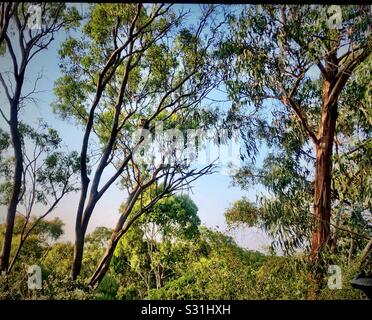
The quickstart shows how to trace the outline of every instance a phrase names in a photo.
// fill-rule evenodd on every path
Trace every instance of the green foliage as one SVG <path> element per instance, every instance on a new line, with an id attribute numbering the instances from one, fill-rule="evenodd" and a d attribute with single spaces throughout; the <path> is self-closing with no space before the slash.
<path id="1" fill-rule="evenodd" d="M 4 55 L 6 51 L 6 47 L 5 42 L 1 42 L 3 43 L 0 43 L 0 56 Z"/>
<path id="2" fill-rule="evenodd" d="M 74 282 L 69 275 L 51 274 L 47 278 L 43 283 L 43 290 L 39 294 L 39 299 L 44 300 L 83 300 L 94 299 L 94 296 L 91 292 L 85 281 L 80 279 Z"/>
<path id="3" fill-rule="evenodd" d="M 81 273 L 81 277 L 87 277 L 91 276 L 105 251 L 107 243 L 110 238 L 112 232 L 109 228 L 103 227 L 97 227 L 95 230 L 86 236 L 85 245 L 85 253 L 83 259 L 83 267 Z"/>
<path id="4" fill-rule="evenodd" d="M 24 242 L 22 250 L 20 251 L 20 255 L 14 266 L 15 272 L 20 272 L 23 268 L 25 264 L 30 265 L 35 264 L 39 264 L 41 260 L 48 251 L 50 247 L 50 244 L 55 242 L 62 236 L 64 223 L 57 217 L 52 220 L 41 220 L 31 231 L 31 226 L 35 224 L 36 218 L 34 217 L 31 218 L 25 228 L 25 219 L 23 216 L 17 215 L 15 221 L 13 235 L 13 245 L 11 253 L 13 257 L 21 240 L 21 236 L 26 232 L 29 232 L 29 236 Z M 5 230 L 5 224 L 0 224 L 0 243 L 2 243 Z M 26 231 L 22 233 L 22 229 Z"/>
<path id="5" fill-rule="evenodd" d="M 220 233 L 204 229 L 202 232 L 202 239 L 198 241 L 205 242 L 209 250 L 198 258 L 193 258 L 188 261 L 180 276 L 171 281 L 167 282 L 163 288 L 150 291 L 149 296 L 150 299 L 253 299 L 252 293 L 254 274 L 253 275 L 254 266 L 260 265 L 263 260 L 263 256 L 258 253 L 249 252 L 238 247 L 232 239 Z"/>
<path id="6" fill-rule="evenodd" d="M 123 255 L 124 245 L 118 249 L 110 271 L 96 289 L 92 291 L 87 285 L 88 278 L 82 277 L 73 282 L 68 275 L 73 249 L 71 243 L 56 243 L 44 249 L 43 258 L 29 262 L 41 265 L 43 273 L 43 290 L 31 292 L 27 287 L 27 265 L 10 275 L 0 277 L 0 299 L 43 299 L 74 300 L 95 299 L 104 300 L 123 299 L 127 300 L 136 299 L 220 299 L 224 300 L 239 299 L 366 299 L 365 295 L 359 290 L 353 289 L 350 285 L 351 280 L 359 270 L 357 263 L 347 266 L 347 262 L 335 256 L 334 263 L 342 267 L 342 289 L 332 290 L 326 287 L 314 297 L 312 284 L 309 280 L 309 265 L 303 255 L 297 255 L 293 257 L 265 256 L 260 253 L 243 249 L 236 244 L 232 238 L 221 233 L 201 227 L 199 237 L 185 242 L 179 240 L 167 248 L 167 254 L 172 256 L 173 275 L 165 279 L 162 287 L 156 288 L 154 282 L 152 288 L 144 289 L 146 285 L 137 271 L 133 268 L 136 263 L 131 267 L 123 260 L 129 254 Z M 98 228 L 88 236 L 89 242 L 97 245 L 97 247 L 89 245 L 87 253 L 91 255 L 103 248 L 103 239 L 107 239 L 108 229 Z M 143 246 L 144 252 L 136 242 L 132 242 L 133 250 L 129 253 L 137 252 L 138 257 L 146 255 L 147 247 Z M 138 234 L 128 232 L 129 240 L 145 243 Z M 365 272 L 372 271 L 366 267 Z"/>
<path id="7" fill-rule="evenodd" d="M 180 238 L 193 238 L 198 232 L 198 227 L 200 224 L 200 220 L 197 214 L 198 208 L 188 195 L 178 195 L 162 199 L 158 202 L 156 204 L 149 214 L 143 215 L 140 223 L 147 224 L 154 224 L 160 227 L 163 239 L 175 237 Z"/>
<path id="8" fill-rule="evenodd" d="M 43 269 L 49 274 L 52 273 L 63 275 L 69 274 L 71 262 L 72 262 L 73 250 L 73 245 L 68 242 L 66 243 L 55 243 L 47 252 L 42 262 Z"/>
<path id="9" fill-rule="evenodd" d="M 265 256 L 257 252 L 252 252 L 239 247 L 228 237 L 220 233 L 208 230 L 203 231 L 210 248 L 208 254 L 198 259 L 189 261 L 186 270 L 173 280 L 168 282 L 160 289 L 149 291 L 149 299 L 224 299 L 293 300 L 320 299 L 367 299 L 362 292 L 351 287 L 350 282 L 358 271 L 357 265 L 348 266 L 338 260 L 334 262 L 341 266 L 342 276 L 342 289 L 332 290 L 326 287 L 319 292 L 317 296 L 313 296 L 314 288 L 309 276 L 309 265 L 304 255 L 297 255 L 292 257 L 272 256 Z"/>
<path id="10" fill-rule="evenodd" d="M 237 201 L 233 204 L 231 208 L 227 209 L 225 212 L 225 218 L 227 223 L 231 225 L 234 224 L 243 224 L 251 227 L 257 225 L 258 221 L 259 212 L 254 203 L 252 203 L 245 198 Z"/>
<path id="11" fill-rule="evenodd" d="M 116 273 L 120 274 L 121 282 L 125 282 L 125 288 L 119 288 L 119 297 L 143 298 L 151 288 L 162 286 L 164 282 L 173 277 L 181 266 L 184 263 L 189 259 L 191 252 L 188 252 L 192 246 L 192 241 L 198 240 L 200 220 L 197 215 L 197 208 L 193 201 L 186 195 L 176 195 L 159 200 L 151 210 L 140 217 L 122 238 L 119 243 L 115 252 L 113 262 L 113 268 Z M 141 200 L 138 200 L 136 206 L 141 206 Z M 156 191 L 150 189 L 148 193 Z M 146 193 L 144 197 L 148 196 Z"/>
<path id="12" fill-rule="evenodd" d="M 113 300 L 117 299 L 117 294 L 119 287 L 119 285 L 117 281 L 112 277 L 108 275 L 106 275 L 95 291 L 95 295 L 98 300 Z"/>

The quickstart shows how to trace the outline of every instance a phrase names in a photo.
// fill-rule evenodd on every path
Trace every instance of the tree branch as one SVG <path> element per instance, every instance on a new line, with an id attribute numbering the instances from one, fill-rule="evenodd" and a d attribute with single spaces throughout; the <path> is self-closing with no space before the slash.
<path id="1" fill-rule="evenodd" d="M 315 134 L 310 128 L 307 122 L 306 118 L 303 114 L 299 105 L 290 97 L 284 96 L 282 99 L 283 103 L 288 106 L 292 108 L 300 121 L 303 127 L 307 133 L 314 143 L 314 144 L 318 144 L 320 142 L 319 141 Z"/>
<path id="2" fill-rule="evenodd" d="M 364 49 L 356 58 L 350 61 L 343 67 L 339 70 L 336 76 L 336 83 L 333 88 L 330 94 L 326 103 L 327 106 L 330 107 L 334 105 L 334 103 L 338 98 L 342 89 L 343 89 L 347 81 L 351 75 L 354 69 L 361 63 L 370 55 L 371 51 L 372 50 L 368 47 L 368 48 Z"/>

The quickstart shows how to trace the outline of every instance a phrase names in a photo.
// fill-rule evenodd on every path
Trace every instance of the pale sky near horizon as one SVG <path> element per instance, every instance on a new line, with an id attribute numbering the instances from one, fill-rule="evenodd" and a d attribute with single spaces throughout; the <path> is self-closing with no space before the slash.
<path id="1" fill-rule="evenodd" d="M 77 126 L 71 121 L 61 120 L 51 110 L 50 103 L 54 100 L 53 91 L 53 84 L 60 74 L 59 72 L 57 51 L 66 34 L 60 32 L 47 50 L 42 52 L 30 63 L 27 82 L 25 88 L 30 87 L 38 72 L 43 71 L 43 78 L 39 81 L 37 89 L 43 91 L 37 94 L 38 101 L 36 105 L 30 104 L 21 112 L 21 120 L 34 125 L 38 118 L 43 118 L 46 122 L 57 130 L 62 139 L 62 146 L 71 151 L 80 149 L 81 145 L 83 128 Z M 243 191 L 239 188 L 231 186 L 231 176 L 218 172 L 212 175 L 202 177 L 193 184 L 193 192 L 189 195 L 200 209 L 198 213 L 203 225 L 227 232 L 227 228 L 224 218 L 224 211 L 235 201 L 245 196 L 254 201 L 256 197 L 256 192 L 264 192 L 260 187 L 250 192 Z M 112 186 L 100 200 L 93 214 L 89 227 L 88 233 L 98 226 L 114 227 L 118 216 L 118 209 L 124 198 L 124 193 L 117 186 Z M 50 215 L 49 219 L 59 216 L 65 224 L 65 231 L 64 240 L 74 240 L 74 222 L 79 193 L 75 193 L 65 197 L 54 212 Z M 263 251 L 269 243 L 269 238 L 262 231 L 255 228 L 246 228 L 230 233 L 241 246 L 251 249 Z M 0 72 L 10 63 L 9 58 L 0 57 Z M 0 103 L 7 106 L 2 87 L 0 93 Z M 0 207 L 0 216 L 5 216 L 6 207 Z M 5 122 L 1 118 L 0 123 L 0 128 L 6 128 Z M 182 6 L 196 6 L 186 4 Z"/>

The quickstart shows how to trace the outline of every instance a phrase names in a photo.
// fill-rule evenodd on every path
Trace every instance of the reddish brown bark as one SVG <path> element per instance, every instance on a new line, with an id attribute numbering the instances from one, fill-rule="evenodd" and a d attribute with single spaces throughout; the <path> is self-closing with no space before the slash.
<path id="1" fill-rule="evenodd" d="M 331 189 L 332 167 L 332 152 L 335 133 L 335 129 L 337 118 L 337 100 L 330 104 L 328 103 L 330 95 L 334 87 L 335 80 L 331 78 L 324 81 L 323 87 L 321 116 L 318 134 L 318 141 L 315 146 L 316 150 L 315 186 L 314 197 L 314 213 L 315 223 L 312 235 L 311 252 L 311 260 L 316 263 L 319 253 L 331 243 L 330 232 L 331 206 Z"/>
<path id="2" fill-rule="evenodd" d="M 370 53 L 370 49 L 364 49 L 343 64 L 337 57 L 335 51 L 326 58 L 325 67 L 322 72 L 325 79 L 323 84 L 322 93 L 322 102 L 321 117 L 317 136 L 316 147 L 315 189 L 314 196 L 314 213 L 315 223 L 312 235 L 311 252 L 311 260 L 318 263 L 318 258 L 320 253 L 323 249 L 331 244 L 332 240 L 330 234 L 331 204 L 332 155 L 333 143 L 335 135 L 335 129 L 338 115 L 337 110 L 337 101 L 341 92 L 344 88 L 354 69 L 367 58 Z"/>

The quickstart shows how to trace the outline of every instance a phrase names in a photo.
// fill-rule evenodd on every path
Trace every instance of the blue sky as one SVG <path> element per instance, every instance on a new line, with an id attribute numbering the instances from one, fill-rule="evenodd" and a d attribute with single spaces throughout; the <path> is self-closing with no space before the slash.
<path id="1" fill-rule="evenodd" d="M 38 99 L 37 104 L 30 103 L 21 113 L 20 119 L 30 124 L 35 124 L 38 118 L 42 118 L 59 132 L 62 139 L 62 147 L 71 151 L 80 149 L 82 138 L 82 128 L 78 127 L 71 121 L 61 120 L 52 111 L 50 105 L 54 98 L 52 90 L 54 81 L 59 77 L 58 58 L 57 52 L 60 44 L 66 36 L 63 32 L 59 32 L 47 50 L 42 52 L 30 63 L 25 88 L 25 93 L 31 87 L 37 74 L 42 71 L 43 76 L 36 89 L 42 91 L 36 95 Z M 248 193 L 232 186 L 230 177 L 226 174 L 216 173 L 209 176 L 204 176 L 193 184 L 193 189 L 190 195 L 197 205 L 202 224 L 226 232 L 226 225 L 224 219 L 224 211 L 235 201 L 245 196 L 254 201 L 256 197 L 256 192 L 262 192 L 259 188 Z M 92 217 L 88 232 L 101 225 L 113 227 L 118 217 L 118 209 L 124 198 L 125 194 L 114 185 L 103 197 L 98 204 Z M 79 194 L 77 193 L 66 196 L 50 218 L 58 216 L 65 222 L 65 239 L 73 240 L 74 220 Z M 262 250 L 269 244 L 268 237 L 263 232 L 255 228 L 241 229 L 231 233 L 240 245 L 255 250 Z M 10 60 L 5 57 L 0 57 L 0 71 L 9 66 Z M 0 96 L 0 104 L 7 106 L 2 87 L 1 87 Z M 190 6 L 194 10 L 198 10 L 198 5 L 183 5 L 186 7 Z M 6 128 L 4 121 L 0 118 L 0 128 Z M 5 214 L 5 207 L 0 207 L 0 216 Z M 106 172 L 108 177 L 111 172 Z"/>

